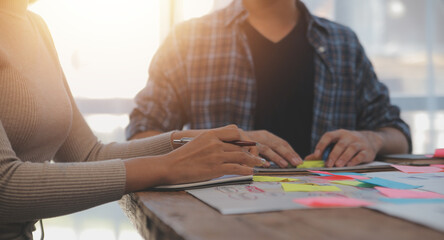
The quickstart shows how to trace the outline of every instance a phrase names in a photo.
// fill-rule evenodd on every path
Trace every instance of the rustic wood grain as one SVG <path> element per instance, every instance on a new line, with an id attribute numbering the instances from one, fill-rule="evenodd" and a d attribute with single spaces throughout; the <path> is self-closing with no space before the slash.
<path id="1" fill-rule="evenodd" d="M 364 208 L 322 209 L 289 210 L 278 212 L 232 215 L 223 215 L 199 200 L 183 191 L 177 192 L 152 192 L 148 191 L 131 194 L 124 197 L 120 203 L 128 216 L 145 239 L 185 239 L 189 240 L 226 239 L 256 239 L 260 240 L 281 239 L 357 239 L 364 240 L 391 239 L 414 240 L 421 239 L 444 240 L 444 233 L 407 221 Z"/>

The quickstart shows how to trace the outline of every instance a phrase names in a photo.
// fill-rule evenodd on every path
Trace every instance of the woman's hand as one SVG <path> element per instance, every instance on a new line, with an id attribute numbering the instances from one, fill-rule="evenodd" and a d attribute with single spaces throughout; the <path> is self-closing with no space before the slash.
<path id="1" fill-rule="evenodd" d="M 234 126 L 228 126 L 226 127 L 204 131 L 194 138 L 191 142 L 187 143 L 168 154 L 160 156 L 133 159 L 125 161 L 125 165 L 127 169 L 127 184 L 126 191 L 129 192 L 143 189 L 157 185 L 186 183 L 207 180 L 230 174 L 243 175 L 248 175 L 253 174 L 253 166 L 260 166 L 264 164 L 264 160 L 248 151 L 250 149 L 225 142 L 239 140 L 247 140 L 242 137 L 242 131 Z M 176 133 L 172 138 L 179 138 L 187 136 Z"/>
<path id="2" fill-rule="evenodd" d="M 246 134 L 248 138 L 259 143 L 258 148 L 259 153 L 263 156 L 272 161 L 278 165 L 282 168 L 286 168 L 289 163 L 294 166 L 296 166 L 302 163 L 302 159 L 293 149 L 290 144 L 283 139 L 265 130 L 257 130 L 255 131 L 247 131 Z"/>

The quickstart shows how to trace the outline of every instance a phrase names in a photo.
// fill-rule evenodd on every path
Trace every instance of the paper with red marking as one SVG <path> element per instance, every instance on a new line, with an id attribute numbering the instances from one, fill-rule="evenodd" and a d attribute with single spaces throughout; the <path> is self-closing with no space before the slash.
<path id="1" fill-rule="evenodd" d="M 444 198 L 444 195 L 437 193 L 425 191 L 415 190 L 398 189 L 394 189 L 382 187 L 375 187 L 379 192 L 386 196 L 390 198 L 428 198 L 426 199 L 433 198 Z"/>
<path id="2" fill-rule="evenodd" d="M 356 199 L 352 198 L 332 197 L 310 197 L 308 198 L 301 198 L 293 199 L 293 201 L 299 204 L 300 204 L 311 207 L 354 207 L 367 206 L 372 205 L 372 203 L 364 200 Z"/>

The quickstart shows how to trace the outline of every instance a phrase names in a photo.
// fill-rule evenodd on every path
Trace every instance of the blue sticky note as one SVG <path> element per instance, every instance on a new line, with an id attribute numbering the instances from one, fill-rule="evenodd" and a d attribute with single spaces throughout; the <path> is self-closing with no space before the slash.
<path id="1" fill-rule="evenodd" d="M 406 204 L 429 203 L 444 203 L 444 199 L 435 198 L 431 199 L 427 199 L 411 198 L 379 198 L 379 200 L 384 202 L 396 204 Z"/>
<path id="2" fill-rule="evenodd" d="M 359 181 L 375 185 L 389 188 L 400 189 L 413 189 L 421 187 L 422 186 L 417 186 L 388 180 L 380 178 L 375 177 L 370 179 L 364 180 L 356 179 Z"/>
<path id="3" fill-rule="evenodd" d="M 337 173 L 333 173 L 336 175 L 352 175 L 365 176 L 364 174 L 352 172 L 339 172 Z"/>
<path id="4" fill-rule="evenodd" d="M 331 152 L 335 144 L 333 143 L 330 144 L 325 148 L 323 153 L 322 156 L 322 160 L 327 161 L 329 156 L 329 155 Z"/>
<path id="5" fill-rule="evenodd" d="M 333 175 L 319 173 L 311 173 L 319 176 L 331 176 Z"/>

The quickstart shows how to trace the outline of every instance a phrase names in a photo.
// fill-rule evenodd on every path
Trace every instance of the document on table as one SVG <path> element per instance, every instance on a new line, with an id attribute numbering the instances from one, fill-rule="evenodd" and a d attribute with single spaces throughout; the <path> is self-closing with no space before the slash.
<path id="1" fill-rule="evenodd" d="M 274 178 L 278 182 L 265 182 L 274 179 L 269 177 L 258 179 L 262 181 L 249 184 L 222 186 L 192 190 L 188 190 L 187 192 L 224 214 L 239 214 L 309 208 L 311 204 L 301 204 L 308 199 L 315 199 L 315 205 L 336 205 L 329 201 L 322 204 L 318 201 L 341 198 L 360 202 L 364 201 L 370 203 L 367 207 L 391 215 L 403 218 L 444 232 L 444 199 L 436 194 L 423 192 L 416 194 L 412 197 L 412 191 L 429 191 L 444 194 L 444 172 L 436 173 L 428 173 L 408 174 L 395 171 L 389 172 L 373 172 L 364 174 L 360 176 L 379 179 L 420 186 L 418 189 L 406 190 L 391 188 L 362 186 L 357 188 L 348 182 L 364 180 L 349 180 L 345 181 L 329 180 L 325 177 L 307 176 L 285 176 L 285 178 Z M 282 184 L 300 184 L 308 188 L 310 184 L 315 191 L 318 186 L 336 186 L 341 191 L 330 191 L 326 192 L 316 191 L 303 192 L 299 190 L 295 192 L 287 192 L 282 188 Z M 405 197 L 407 192 L 411 198 Z M 430 195 L 435 195 L 432 199 Z"/>
<path id="2" fill-rule="evenodd" d="M 254 182 L 250 184 L 223 186 L 202 189 L 188 190 L 187 192 L 214 208 L 223 214 L 236 214 L 262 212 L 277 211 L 283 210 L 307 208 L 306 206 L 294 202 L 293 200 L 298 198 L 317 197 L 347 197 L 369 201 L 377 201 L 381 196 L 378 191 L 372 188 L 365 188 L 359 189 L 355 187 L 338 184 L 333 184 L 326 180 L 312 176 L 298 176 L 294 178 L 299 180 L 291 183 L 298 184 L 313 184 L 316 186 L 336 186 L 341 191 L 327 192 L 285 192 L 281 185 L 284 182 Z"/>

